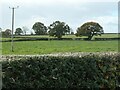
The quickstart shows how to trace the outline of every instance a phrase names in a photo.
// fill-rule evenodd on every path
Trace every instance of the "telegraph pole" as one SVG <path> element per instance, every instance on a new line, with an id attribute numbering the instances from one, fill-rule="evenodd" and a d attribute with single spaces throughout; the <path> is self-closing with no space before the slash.
<path id="1" fill-rule="evenodd" d="M 11 40 L 12 38 L 11 45 L 11 51 L 14 52 L 13 47 L 13 37 L 14 25 L 14 10 L 20 7 L 18 6 L 16 7 L 10 7 L 8 8 L 12 9 L 12 31 Z"/>

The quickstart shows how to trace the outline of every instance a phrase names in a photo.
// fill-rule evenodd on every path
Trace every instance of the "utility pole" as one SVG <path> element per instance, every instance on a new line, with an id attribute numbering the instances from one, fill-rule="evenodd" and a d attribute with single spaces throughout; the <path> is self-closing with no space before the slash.
<path id="1" fill-rule="evenodd" d="M 8 8 L 12 9 L 12 31 L 11 40 L 12 38 L 11 45 L 11 51 L 14 52 L 13 47 L 13 37 L 14 25 L 14 10 L 20 7 L 18 6 L 16 7 L 10 7 Z"/>

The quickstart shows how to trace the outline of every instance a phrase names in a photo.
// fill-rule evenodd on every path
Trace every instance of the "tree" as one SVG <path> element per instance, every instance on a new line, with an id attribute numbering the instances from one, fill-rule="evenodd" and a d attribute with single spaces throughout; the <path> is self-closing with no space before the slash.
<path id="1" fill-rule="evenodd" d="M 21 35 L 21 33 L 23 33 L 22 29 L 20 28 L 16 28 L 15 35 Z"/>
<path id="2" fill-rule="evenodd" d="M 88 40 L 91 40 L 94 35 L 97 35 L 95 36 L 100 35 L 100 37 L 102 33 L 103 35 L 103 27 L 101 27 L 98 23 L 94 22 L 86 22 L 88 23 L 84 23 L 81 27 L 78 27 L 77 31 L 76 36 L 88 36 Z"/>
<path id="3" fill-rule="evenodd" d="M 36 22 L 33 26 L 32 28 L 35 32 L 36 35 L 43 35 L 47 34 L 47 28 L 44 24 L 40 22 Z"/>
<path id="4" fill-rule="evenodd" d="M 49 28 L 49 32 L 48 32 L 50 36 L 53 36 L 59 38 L 59 39 L 63 37 L 62 36 L 68 33 L 70 33 L 70 27 L 66 24 L 65 23 L 65 22 L 56 21 L 51 24 L 50 25 L 48 28 Z"/>
<path id="5" fill-rule="evenodd" d="M 9 29 L 5 29 L 7 30 L 0 32 L 2 33 L 2 37 L 7 37 L 7 38 L 11 36 L 11 30 Z"/>
<path id="6" fill-rule="evenodd" d="M 25 26 L 23 26 L 22 28 L 23 30 L 23 32 L 26 36 L 27 31 L 29 31 L 29 29 Z"/>

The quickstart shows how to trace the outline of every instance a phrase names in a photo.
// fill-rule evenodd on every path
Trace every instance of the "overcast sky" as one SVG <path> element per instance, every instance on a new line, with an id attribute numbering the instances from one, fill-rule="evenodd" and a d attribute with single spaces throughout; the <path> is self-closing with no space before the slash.
<path id="1" fill-rule="evenodd" d="M 64 22 L 70 26 L 73 30 L 75 33 L 76 31 L 76 29 L 84 23 L 90 21 L 94 21 L 99 23 L 103 28 L 105 33 L 117 33 L 118 31 L 118 1 L 120 0 L 4 0 L 0 1 L 0 22 L 0 26 L 3 30 L 7 29 L 11 29 L 11 9 L 9 9 L 9 5 L 10 7 L 14 7 L 19 6 L 19 8 L 15 10 L 15 28 L 26 26 L 31 30 L 32 27 L 35 22 L 41 22 L 48 26 L 52 23 L 57 20 Z"/>

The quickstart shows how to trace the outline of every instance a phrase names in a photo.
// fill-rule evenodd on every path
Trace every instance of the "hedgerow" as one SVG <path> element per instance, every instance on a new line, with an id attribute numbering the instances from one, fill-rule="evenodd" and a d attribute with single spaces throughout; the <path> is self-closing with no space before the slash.
<path id="1" fill-rule="evenodd" d="M 117 53 L 113 54 L 94 54 L 90 53 L 92 54 L 81 55 L 71 56 L 32 56 L 25 56 L 27 57 L 19 56 L 7 56 L 6 59 L 1 61 L 2 65 L 3 80 L 3 88 L 8 88 L 6 89 L 15 88 L 21 89 L 30 88 L 37 88 L 35 89 L 44 88 L 85 88 L 89 89 L 100 88 L 110 88 L 114 89 L 119 87 L 120 85 L 120 62 L 119 57 L 120 59 L 120 54 Z"/>

